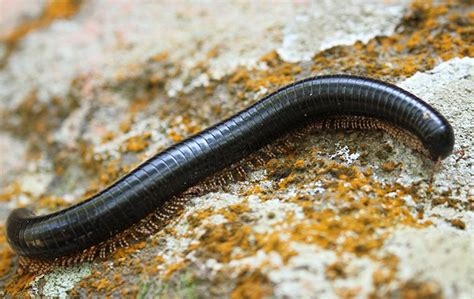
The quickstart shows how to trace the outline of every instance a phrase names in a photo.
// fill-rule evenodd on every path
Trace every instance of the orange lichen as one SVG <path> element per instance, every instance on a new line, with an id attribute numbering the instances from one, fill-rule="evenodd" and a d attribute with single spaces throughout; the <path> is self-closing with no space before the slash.
<path id="1" fill-rule="evenodd" d="M 146 245 L 146 243 L 144 242 L 137 242 L 139 243 L 134 243 L 134 244 L 128 247 L 123 248 L 123 247 L 114 252 L 114 256 L 113 254 L 114 259 L 118 260 L 129 257 L 130 255 L 138 250 L 143 249 Z"/>
<path id="2" fill-rule="evenodd" d="M 149 275 L 153 275 L 158 273 L 158 266 L 162 264 L 164 264 L 165 260 L 162 256 L 156 256 L 149 264 L 148 262 L 145 269 L 145 273 Z"/>
<path id="3" fill-rule="evenodd" d="M 13 182 L 5 187 L 3 193 L 0 194 L 0 202 L 5 202 L 9 201 L 21 193 L 21 185 L 17 182 Z"/>
<path id="4" fill-rule="evenodd" d="M 30 131 L 32 131 L 40 136 L 44 136 L 47 132 L 50 127 L 48 119 L 45 115 L 45 107 L 40 107 L 39 103 L 38 103 L 36 91 L 31 91 L 25 96 L 23 100 L 14 113 L 18 114 L 22 121 L 19 126 L 17 126 L 19 130 L 26 130 L 23 132 L 18 132 L 26 134 Z"/>
<path id="5" fill-rule="evenodd" d="M 217 57 L 219 53 L 219 47 L 215 46 L 206 53 L 206 57 L 207 59 L 211 59 Z"/>
<path id="6" fill-rule="evenodd" d="M 271 88 L 275 86 L 282 86 L 292 82 L 295 78 L 295 75 L 299 74 L 302 70 L 300 66 L 282 61 L 279 57 L 275 50 L 261 57 L 260 61 L 270 66 L 270 70 L 254 70 L 251 72 L 243 68 L 236 70 L 234 74 L 228 78 L 228 84 L 233 85 L 243 83 L 243 87 L 248 91 L 252 92 L 256 92 L 263 88 Z M 244 94 L 240 94 L 239 98 L 244 97 Z"/>
<path id="7" fill-rule="evenodd" d="M 95 288 L 99 292 L 105 289 L 107 289 L 111 287 L 111 282 L 106 279 L 102 278 L 102 279 L 97 280 L 93 282 L 92 282 L 91 286 Z"/>
<path id="8" fill-rule="evenodd" d="M 297 255 L 297 252 L 291 249 L 287 241 L 281 239 L 281 231 L 275 231 L 275 232 L 260 234 L 254 234 L 256 242 L 255 246 L 257 250 L 262 250 L 266 253 L 277 252 L 285 263 L 292 257 Z"/>
<path id="9" fill-rule="evenodd" d="M 229 205 L 227 208 L 223 209 L 217 211 L 217 214 L 222 215 L 229 221 L 233 222 L 237 220 L 239 216 L 241 216 L 245 213 L 250 211 L 250 209 L 247 204 L 248 203 L 238 203 L 240 204 Z"/>
<path id="10" fill-rule="evenodd" d="M 184 137 L 180 134 L 178 133 L 174 130 L 169 130 L 168 136 L 175 142 L 177 142 L 181 141 Z"/>
<path id="11" fill-rule="evenodd" d="M 260 76 L 257 74 L 258 79 L 248 80 L 245 83 L 245 87 L 247 90 L 255 92 L 260 90 L 262 87 L 267 88 L 274 86 L 283 86 L 295 81 L 295 75 L 301 72 L 301 67 L 286 63 L 282 63 L 282 65 L 273 69 L 274 73 L 272 75 L 266 76 L 267 75 Z"/>
<path id="12" fill-rule="evenodd" d="M 335 290 L 335 294 L 342 299 L 350 299 L 357 298 L 362 288 L 360 287 L 351 287 L 353 288 L 346 287 L 342 287 L 340 288 L 336 288 Z"/>
<path id="13" fill-rule="evenodd" d="M 245 195 L 258 194 L 262 193 L 263 190 L 262 189 L 259 185 L 257 185 L 253 187 L 246 192 Z"/>
<path id="14" fill-rule="evenodd" d="M 91 191 L 89 192 L 96 192 L 96 190 L 101 188 L 101 187 L 109 184 L 119 177 L 122 171 L 118 160 L 112 160 L 105 164 L 101 169 L 101 170 L 98 175 L 99 180 L 100 181 L 96 183 L 92 182 Z M 94 186 L 98 185 L 99 186 L 95 187 Z"/>
<path id="15" fill-rule="evenodd" d="M 121 132 L 125 133 L 129 132 L 132 126 L 134 119 L 134 114 L 132 111 L 132 115 L 126 118 L 120 123 L 119 127 L 121 131 Z M 135 111 L 134 109 L 133 111 Z"/>
<path id="16" fill-rule="evenodd" d="M 249 238 L 248 240 L 252 228 L 248 226 L 236 226 L 216 225 L 208 225 L 206 232 L 200 239 L 202 246 L 199 247 L 200 251 L 205 252 L 208 256 L 213 258 L 220 262 L 227 263 L 231 260 L 234 248 L 248 249 L 250 247 Z"/>
<path id="17" fill-rule="evenodd" d="M 386 285 L 394 279 L 395 277 L 396 272 L 392 271 L 390 271 L 386 268 L 381 268 L 383 269 L 378 269 L 374 272 L 372 277 L 373 281 L 373 284 L 377 287 L 381 286 L 382 285 Z"/>
<path id="18" fill-rule="evenodd" d="M 345 72 L 389 80 L 411 76 L 416 72 L 433 68 L 441 60 L 447 60 L 455 57 L 474 56 L 474 18 L 469 10 L 460 11 L 455 9 L 461 5 L 455 2 L 438 5 L 433 5 L 426 1 L 414 2 L 409 12 L 398 27 L 402 29 L 390 36 L 376 37 L 365 44 L 359 41 L 350 46 L 337 46 L 319 53 L 313 58 L 313 72 L 320 74 L 328 74 Z M 272 51 L 261 57 L 260 61 L 268 65 L 268 69 L 251 71 L 241 68 L 228 78 L 228 85 L 242 84 L 246 91 L 257 92 L 263 87 L 267 89 L 273 89 L 291 83 L 302 70 L 299 65 L 285 62 L 280 59 L 276 51 Z M 245 96 L 237 89 L 236 94 L 238 98 Z M 441 21 L 444 19 L 452 21 Z"/>
<path id="19" fill-rule="evenodd" d="M 340 261 L 331 264 L 326 267 L 325 274 L 326 278 L 333 280 L 340 278 L 344 278 L 347 277 L 347 273 L 346 266 L 347 266 L 344 262 Z"/>
<path id="20" fill-rule="evenodd" d="M 315 209 L 310 201 L 301 201 L 298 197 L 293 201 L 303 207 L 307 221 L 292 224 L 292 228 L 285 232 L 290 234 L 291 240 L 303 243 L 315 244 L 320 247 L 337 251 L 351 252 L 357 255 L 366 255 L 381 247 L 384 241 L 389 234 L 387 229 L 399 225 L 405 225 L 419 227 L 430 225 L 430 222 L 422 222 L 406 207 L 402 198 L 406 195 L 415 196 L 410 190 L 398 185 L 387 186 L 373 180 L 364 173 L 355 167 L 347 167 L 331 163 L 325 167 L 316 159 L 313 160 L 320 165 L 314 170 L 320 175 L 335 173 L 337 179 L 326 180 L 325 189 L 330 198 L 333 208 Z M 285 187 L 290 183 L 304 183 L 305 177 L 297 172 L 292 172 L 280 182 L 285 182 Z"/>
<path id="21" fill-rule="evenodd" d="M 171 120 L 169 125 L 171 129 L 170 129 L 168 134 L 172 140 L 176 142 L 181 140 L 185 137 L 199 132 L 202 130 L 202 127 L 195 123 L 189 116 L 184 115 L 176 117 Z"/>
<path id="22" fill-rule="evenodd" d="M 420 298 L 429 299 L 440 299 L 444 298 L 443 293 L 441 286 L 437 283 L 433 281 L 425 281 L 421 282 L 414 280 L 410 280 L 403 283 L 400 283 L 397 289 L 387 294 L 383 294 L 379 296 L 375 295 L 371 296 L 374 298 L 388 298 L 395 297 L 409 299 L 416 299 Z"/>
<path id="23" fill-rule="evenodd" d="M 60 208 L 66 207 L 68 204 L 64 199 L 59 197 L 53 196 L 41 196 L 37 201 L 38 205 L 37 206 L 41 208 L 47 208 L 47 209 L 52 211 L 57 210 Z"/>
<path id="24" fill-rule="evenodd" d="M 374 284 L 386 284 L 395 277 L 396 263 L 386 263 L 373 253 L 381 247 L 393 228 L 399 225 L 422 227 L 430 225 L 430 222 L 421 222 L 404 203 L 403 196 L 415 196 L 411 190 L 398 185 L 384 185 L 370 178 L 373 172 L 369 169 L 362 171 L 353 166 L 349 167 L 333 162 L 324 163 L 317 158 L 302 160 L 295 156 L 290 159 L 276 160 L 266 166 L 281 168 L 277 163 L 282 163 L 293 170 L 281 181 L 287 189 L 291 184 L 301 185 L 313 180 L 323 180 L 327 196 L 324 201 L 331 201 L 332 208 L 317 209 L 318 196 L 295 197 L 292 202 L 303 207 L 305 214 L 305 220 L 295 220 L 290 213 L 283 222 L 290 224 L 269 233 L 254 233 L 252 226 L 242 222 L 246 213 L 252 214 L 246 201 L 221 210 L 213 211 L 208 209 L 194 214 L 188 218 L 188 223 L 194 227 L 203 225 L 203 220 L 215 214 L 223 215 L 229 222 L 221 224 L 205 224 L 206 232 L 199 238 L 200 244 L 189 249 L 198 251 L 198 256 L 215 259 L 219 262 L 224 263 L 253 256 L 260 250 L 266 253 L 277 252 L 285 263 L 297 254 L 289 245 L 288 239 L 282 240 L 281 235 L 287 235 L 290 241 L 313 244 L 337 252 L 368 256 L 377 260 L 387 267 L 378 270 L 374 275 Z M 342 269 L 328 269 L 328 276 L 346 275 Z M 358 290 L 353 289 L 340 291 L 346 294 L 355 294 Z M 260 198 L 265 201 L 265 195 L 257 192 Z M 318 177 L 310 177 L 307 173 L 315 173 Z M 265 263 L 255 267 L 264 267 Z M 186 236 L 192 238 L 192 234 Z"/>
<path id="25" fill-rule="evenodd" d="M 112 131 L 108 131 L 110 132 L 107 132 L 101 137 L 101 141 L 103 144 L 109 142 L 115 138 L 116 137 L 116 133 Z"/>
<path id="26" fill-rule="evenodd" d="M 463 12 L 452 10 L 457 4 L 446 3 L 435 6 L 425 1 L 413 2 L 410 12 L 404 19 L 400 28 L 404 28 L 400 32 L 386 37 L 378 37 L 371 40 L 366 44 L 358 42 L 353 46 L 336 47 L 322 52 L 315 56 L 313 70 L 317 72 L 332 73 L 336 71 L 349 72 L 387 79 L 395 77 L 406 77 L 414 74 L 415 72 L 433 68 L 441 60 L 446 60 L 456 57 L 471 56 L 474 51 L 474 39 L 472 33 L 474 20 Z M 456 22 L 438 22 L 442 19 L 454 19 Z"/>
<path id="27" fill-rule="evenodd" d="M 28 287 L 35 278 L 35 275 L 29 274 L 24 274 L 22 275 L 16 275 L 8 281 L 5 285 L 4 289 L 5 293 L 13 297 L 14 298 L 24 298 L 29 297 L 26 292 Z"/>
<path id="28" fill-rule="evenodd" d="M 4 277 L 8 272 L 10 272 L 13 266 L 13 258 L 15 255 L 13 251 L 8 247 L 4 247 L 3 249 L 0 249 L 0 277 Z"/>
<path id="29" fill-rule="evenodd" d="M 278 187 L 281 189 L 286 189 L 288 185 L 294 182 L 296 178 L 295 179 L 295 175 L 290 174 L 290 175 L 283 179 L 278 183 Z"/>
<path id="30" fill-rule="evenodd" d="M 203 222 L 202 221 L 206 219 L 212 215 L 214 215 L 214 211 L 213 211 L 210 209 L 206 209 L 189 216 L 187 220 L 189 224 L 193 226 L 194 227 L 199 225 Z"/>
<path id="31" fill-rule="evenodd" d="M 79 11 L 80 5 L 82 1 L 78 0 L 52 0 L 47 3 L 45 7 L 43 12 L 39 18 L 25 22 L 4 36 L 0 36 L 0 42 L 4 42 L 9 44 L 13 44 L 25 36 L 30 32 L 34 31 L 47 26 L 52 22 L 57 19 L 67 18 L 73 16 Z"/>
<path id="32" fill-rule="evenodd" d="M 393 161 L 389 161 L 387 162 L 382 164 L 381 167 L 385 172 L 391 172 L 397 168 L 400 164 Z"/>
<path id="33" fill-rule="evenodd" d="M 241 203 L 224 209 L 199 211 L 185 220 L 190 227 L 184 237 L 198 239 L 187 248 L 184 253 L 195 252 L 197 257 L 212 258 L 223 264 L 236 260 L 255 256 L 258 251 L 278 253 L 286 264 L 296 253 L 290 246 L 291 242 L 305 243 L 336 252 L 371 257 L 383 266 L 373 273 L 372 281 L 376 288 L 382 288 L 393 282 L 398 264 L 397 258 L 379 258 L 376 253 L 397 226 L 423 227 L 431 224 L 423 220 L 423 213 L 405 205 L 404 196 L 410 196 L 417 202 L 416 192 L 399 185 L 384 185 L 374 180 L 370 169 L 363 170 L 313 158 L 316 154 L 312 152 L 304 157 L 287 155 L 284 163 L 276 159 L 266 164 L 269 180 L 274 179 L 280 190 L 269 190 L 255 184 L 239 195 L 255 194 L 262 201 L 272 198 L 279 198 L 279 192 L 289 187 L 299 190 L 316 181 L 321 182 L 325 192 L 315 195 L 299 194 L 291 198 L 281 198 L 281 202 L 290 202 L 302 208 L 306 219 L 297 219 L 289 212 L 286 219 L 274 226 L 275 230 L 265 233 L 255 233 L 251 209 L 245 200 Z M 351 46 L 339 46 L 317 54 L 313 59 L 313 71 L 319 73 L 349 72 L 392 80 L 412 75 L 417 71 L 431 68 L 440 61 L 459 56 L 474 56 L 473 36 L 474 13 L 466 13 L 449 4 L 434 6 L 417 1 L 412 7 L 396 34 L 388 37 L 376 37 L 365 44 L 358 42 Z M 97 290 L 103 294 L 115 294 L 122 288 L 126 294 L 137 293 L 136 286 L 126 288 L 127 284 L 116 271 L 142 277 L 150 275 L 171 280 L 185 267 L 190 266 L 186 259 L 169 264 L 161 255 L 143 262 L 141 258 L 131 254 L 149 245 L 143 241 L 136 246 L 118 250 L 107 263 L 114 262 L 114 267 L 103 264 L 104 271 L 93 273 L 81 287 Z M 260 59 L 268 66 L 267 70 L 253 70 L 239 69 L 226 80 L 239 99 L 247 98 L 247 94 L 266 88 L 273 89 L 293 81 L 302 70 L 300 65 L 283 62 L 274 50 Z M 236 286 L 232 293 L 232 298 L 271 296 L 271 284 L 258 268 L 271 267 L 264 263 L 253 268 L 235 269 L 239 273 Z M 91 186 L 89 193 L 97 191 L 117 178 L 125 170 L 119 161 L 96 161 L 89 147 L 83 156 L 90 163 L 88 169 L 98 169 L 99 181 Z M 199 123 L 194 123 L 192 118 L 184 116 L 170 121 L 169 137 L 175 142 L 200 130 Z M 134 121 L 135 113 L 144 110 L 152 96 L 150 91 L 150 96 L 133 102 L 130 107 L 131 116 L 120 127 L 121 132 L 129 132 Z M 347 275 L 343 263 L 335 263 L 326 268 L 327 279 L 343 279 Z M 142 140 L 134 140 L 121 151 L 142 151 L 148 145 Z M 401 288 L 408 297 L 414 294 L 437 294 L 431 290 L 416 293 L 413 284 L 408 283 Z M 227 223 L 213 224 L 203 220 L 217 214 L 225 217 Z M 336 289 L 341 297 L 357 296 L 359 289 Z M 380 165 L 386 171 L 393 171 L 400 165 L 391 161 Z M 167 62 L 168 56 L 165 52 L 150 59 L 155 62 Z M 215 106 L 210 110 L 216 115 L 226 114 L 225 107 Z M 174 229 L 168 228 L 161 233 L 168 236 L 179 237 Z M 38 123 L 36 132 L 48 132 L 50 127 Z M 449 197 L 434 198 L 435 203 L 450 203 Z M 197 236 L 193 229 L 198 227 L 206 232 Z M 450 223 L 459 228 L 463 225 L 456 219 Z M 211 57 L 218 53 L 215 49 L 209 53 Z M 200 71 L 207 69 L 203 61 Z M 209 87 L 202 92 L 208 93 L 213 89 Z M 8 253 L 2 254 L 4 258 L 8 262 Z M 276 215 L 269 211 L 269 219 Z M 430 289 L 420 283 L 421 289 Z M 156 84 L 154 76 L 149 82 Z"/>
<path id="34" fill-rule="evenodd" d="M 179 262 L 174 264 L 173 264 L 169 266 L 168 267 L 164 274 L 164 279 L 166 280 L 170 279 L 170 278 L 173 274 L 174 273 L 179 270 L 185 267 L 186 264 L 183 262 Z"/>
<path id="35" fill-rule="evenodd" d="M 237 284 L 231 294 L 231 298 L 234 299 L 247 298 L 256 299 L 268 297 L 272 295 L 272 289 L 269 280 L 266 275 L 257 270 L 253 271 L 243 271 L 237 279 Z"/>
<path id="36" fill-rule="evenodd" d="M 15 261 L 15 254 L 12 250 L 8 245 L 6 241 L 6 235 L 5 226 L 2 224 L 0 227 L 0 277 L 4 282 L 4 291 L 8 294 L 14 297 L 21 297 L 25 295 L 25 290 L 35 277 L 34 275 L 28 274 L 18 275 L 18 273 L 14 273 L 15 269 L 14 265 L 18 262 Z M 13 276 L 7 280 L 6 279 L 9 274 Z"/>
<path id="37" fill-rule="evenodd" d="M 455 219 L 451 220 L 452 227 L 453 226 L 459 229 L 464 230 L 466 227 L 465 221 L 464 223 L 461 219 Z"/>
<path id="38" fill-rule="evenodd" d="M 297 169 L 300 169 L 301 170 L 305 168 L 305 161 L 301 159 L 299 160 L 298 160 L 294 163 L 294 167 Z"/>
<path id="39" fill-rule="evenodd" d="M 152 61 L 156 62 L 160 62 L 165 61 L 168 59 L 169 55 L 167 52 L 161 52 L 151 57 Z"/>
<path id="40" fill-rule="evenodd" d="M 0 277 L 3 277 L 12 270 L 13 264 L 13 258 L 15 254 L 13 252 L 8 245 L 7 247 L 6 245 L 6 241 L 5 228 L 2 224 L 0 227 L 0 244 L 4 244 L 0 248 Z"/>
<path id="41" fill-rule="evenodd" d="M 117 294 L 117 292 L 124 296 L 136 295 L 138 288 L 137 286 L 128 286 L 123 276 L 125 273 L 115 271 L 115 267 L 110 267 L 110 261 L 104 261 L 102 269 L 93 271 L 91 275 L 87 276 L 84 280 L 79 283 L 78 287 L 83 288 L 88 288 L 94 290 L 95 294 Z M 152 270 L 156 272 L 153 268 L 159 260 L 157 259 L 153 260 L 148 264 L 133 258 L 133 253 L 145 247 L 145 242 L 140 242 L 126 248 L 119 248 L 112 256 L 112 260 L 115 266 L 119 266 L 126 267 L 128 274 L 132 273 L 135 275 L 142 273 L 147 270 L 146 274 L 151 273 Z M 78 296 L 77 288 L 68 293 L 71 296 Z"/>
<path id="42" fill-rule="evenodd" d="M 151 133 L 147 132 L 147 133 L 140 135 L 131 137 L 125 141 L 123 146 L 126 151 L 135 152 L 140 152 L 147 148 L 149 144 L 149 140 L 151 136 Z"/>
<path id="43" fill-rule="evenodd" d="M 239 69 L 234 74 L 229 80 L 229 84 L 234 84 L 246 81 L 247 80 L 250 78 L 249 72 L 247 70 Z"/>

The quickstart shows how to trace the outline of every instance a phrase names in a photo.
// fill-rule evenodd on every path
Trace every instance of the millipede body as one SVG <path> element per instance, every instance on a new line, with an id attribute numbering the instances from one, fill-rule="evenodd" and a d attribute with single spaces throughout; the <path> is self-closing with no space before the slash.
<path id="1" fill-rule="evenodd" d="M 195 135 L 160 152 L 102 191 L 81 203 L 48 215 L 35 216 L 31 210 L 22 208 L 13 211 L 6 222 L 8 243 L 21 256 L 34 259 L 49 260 L 82 252 L 101 243 L 132 226 L 164 205 L 173 198 L 204 179 L 253 153 L 288 132 L 309 123 L 334 118 L 366 117 L 400 128 L 416 137 L 433 160 L 443 159 L 453 151 L 454 139 L 452 127 L 440 113 L 412 94 L 394 85 L 367 78 L 345 75 L 314 77 L 299 81 L 277 90 L 241 112 Z"/>

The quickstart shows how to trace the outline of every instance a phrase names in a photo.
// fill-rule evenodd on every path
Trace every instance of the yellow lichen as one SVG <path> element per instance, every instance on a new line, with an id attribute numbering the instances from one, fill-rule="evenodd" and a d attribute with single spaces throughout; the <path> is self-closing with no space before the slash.
<path id="1" fill-rule="evenodd" d="M 140 152 L 147 148 L 149 144 L 149 140 L 151 136 L 151 133 L 147 132 L 147 133 L 141 135 L 135 136 L 129 138 L 125 141 L 123 146 L 126 151 L 135 152 Z"/>
<path id="2" fill-rule="evenodd" d="M 289 213 L 283 221 L 275 224 L 275 231 L 260 234 L 254 231 L 251 209 L 246 201 L 225 209 L 200 211 L 186 219 L 190 229 L 183 237 L 198 239 L 188 247 L 186 253 L 195 252 L 197 257 L 212 258 L 225 264 L 237 259 L 255 256 L 259 250 L 280 255 L 286 264 L 296 253 L 290 246 L 291 242 L 303 243 L 333 251 L 337 254 L 351 254 L 370 257 L 382 266 L 373 273 L 372 279 L 375 287 L 381 289 L 394 281 L 398 264 L 397 257 L 378 257 L 378 251 L 394 229 L 400 226 L 423 227 L 430 225 L 430 221 L 423 221 L 423 213 L 405 205 L 404 196 L 411 196 L 414 201 L 418 200 L 415 190 L 398 185 L 383 185 L 373 179 L 371 169 L 359 169 L 312 158 L 317 155 L 313 152 L 305 157 L 286 156 L 286 164 L 274 159 L 265 165 L 270 180 L 274 177 L 279 190 L 265 190 L 258 184 L 249 187 L 241 196 L 253 194 L 263 201 L 269 198 L 278 198 L 281 191 L 290 187 L 303 190 L 312 182 L 322 182 L 323 194 L 298 194 L 289 199 L 285 198 L 280 201 L 293 203 L 302 208 L 305 219 L 296 219 Z M 463 10 L 461 4 L 445 3 L 437 6 L 421 1 L 413 4 L 397 32 L 391 36 L 375 38 L 366 43 L 358 42 L 350 46 L 338 46 L 314 55 L 312 69 L 314 73 L 330 73 L 347 72 L 392 80 L 409 76 L 418 71 L 430 69 L 442 60 L 465 56 L 474 56 L 474 13 Z M 301 65 L 283 62 L 274 50 L 259 60 L 269 67 L 265 70 L 253 70 L 239 69 L 226 79 L 231 91 L 239 99 L 248 99 L 247 95 L 265 89 L 271 90 L 294 81 L 302 70 Z M 160 255 L 146 263 L 131 254 L 148 245 L 143 242 L 128 249 L 119 249 L 111 260 L 117 268 L 134 275 L 151 275 L 169 279 L 188 264 L 185 258 L 180 262 L 170 264 L 158 271 L 158 265 L 165 265 L 167 261 Z M 237 269 L 238 279 L 232 294 L 232 298 L 271 296 L 271 285 L 260 269 Z M 120 161 L 96 161 L 91 148 L 80 148 L 89 170 L 97 169 L 99 180 L 92 185 L 88 193 L 95 192 L 111 182 L 125 171 Z M 91 276 L 82 287 L 99 290 L 104 295 L 118 290 L 113 285 L 121 285 L 123 281 L 117 273 L 111 274 L 110 266 L 104 265 L 104 271 Z M 199 123 L 186 116 L 170 120 L 168 135 L 175 143 L 200 130 Z M 134 100 L 130 107 L 130 115 L 120 126 L 121 132 L 129 132 L 137 112 L 145 110 L 156 91 L 152 91 L 144 97 Z M 424 283 L 408 282 L 401 286 L 403 295 L 410 296 L 439 293 L 434 286 Z M 327 279 L 344 278 L 347 274 L 343 263 L 335 263 L 326 268 Z M 123 151 L 143 151 L 148 145 L 148 137 L 143 140 L 131 138 Z M 36 101 L 34 92 L 25 102 L 23 118 L 29 119 Z M 42 134 L 47 133 L 50 127 L 43 117 L 34 126 L 34 132 Z M 336 289 L 341 297 L 357 296 L 359 289 Z M 223 215 L 227 223 L 213 224 L 204 220 L 216 214 Z M 381 166 L 386 171 L 393 171 L 400 165 L 391 160 Z M 167 62 L 168 56 L 165 52 L 150 58 L 152 62 Z M 227 114 L 226 107 L 215 106 L 210 109 L 216 115 Z M 446 196 L 433 199 L 434 204 L 450 204 L 450 199 Z M 120 287 L 125 294 L 135 294 L 136 286 Z M 175 229 L 169 227 L 161 233 L 179 238 Z M 162 78 L 155 74 L 148 79 L 153 84 L 158 84 Z M 462 229 L 462 219 L 453 219 L 450 224 Z M 5 251 L 0 254 L 8 267 L 10 253 Z M 204 60 L 194 71 L 201 72 L 207 69 Z M 208 57 L 214 57 L 218 52 L 217 48 L 208 52 Z M 255 268 L 269 269 L 270 265 L 263 263 Z M 13 196 L 19 190 L 14 190 L 0 199 Z M 193 228 L 198 228 L 205 233 L 198 236 Z M 207 94 L 213 91 L 211 86 L 202 91 Z M 53 8 L 51 15 L 61 16 Z M 105 141 L 116 137 L 112 133 Z M 107 274 L 112 277 L 102 278 Z"/>
<path id="3" fill-rule="evenodd" d="M 174 273 L 179 270 L 185 267 L 186 264 L 183 262 L 180 262 L 173 264 L 169 266 L 164 274 L 164 278 L 165 280 L 170 279 L 170 278 L 173 274 Z"/>
<path id="4" fill-rule="evenodd" d="M 25 36 L 30 32 L 39 29 L 48 25 L 56 19 L 67 18 L 72 16 L 78 12 L 80 7 L 81 1 L 79 0 L 51 0 L 53 1 L 48 1 L 42 14 L 39 18 L 32 20 L 26 21 L 16 28 L 4 36 L 0 36 L 0 42 L 4 42 L 8 44 L 13 44 Z"/>
<path id="5" fill-rule="evenodd" d="M 21 186 L 18 182 L 14 182 L 6 186 L 3 191 L 4 192 L 0 194 L 0 202 L 4 202 L 9 201 L 21 193 Z"/>
<path id="6" fill-rule="evenodd" d="M 268 297 L 272 294 L 272 289 L 269 280 L 265 275 L 258 271 L 243 271 L 237 279 L 237 284 L 231 294 L 231 299 L 238 299 L 245 298 L 258 299 Z"/>

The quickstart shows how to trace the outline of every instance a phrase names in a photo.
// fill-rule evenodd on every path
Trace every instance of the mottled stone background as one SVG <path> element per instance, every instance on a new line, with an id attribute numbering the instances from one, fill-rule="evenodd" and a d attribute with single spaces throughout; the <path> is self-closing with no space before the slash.
<path id="1" fill-rule="evenodd" d="M 73 295 L 206 298 L 211 297 L 254 298 L 269 297 L 290 298 L 474 298 L 474 4 L 470 1 L 358 1 L 226 2 L 58 0 L 54 1 L 0 0 L 0 286 L 2 295 L 57 296 Z M 213 191 L 190 199 L 183 213 L 159 233 L 131 247 L 118 250 L 106 260 L 55 269 L 46 275 L 16 273 L 17 257 L 6 244 L 3 222 L 12 208 L 27 206 L 43 214 L 69 206 L 100 190 L 152 154 L 236 112 L 284 84 L 312 75 L 336 73 L 355 74 L 383 79 L 407 89 L 440 110 L 453 125 L 456 137 L 455 152 L 437 167 L 425 157 L 382 132 L 328 132 L 308 135 L 297 147 L 249 173 L 244 181 L 230 182 Z"/>

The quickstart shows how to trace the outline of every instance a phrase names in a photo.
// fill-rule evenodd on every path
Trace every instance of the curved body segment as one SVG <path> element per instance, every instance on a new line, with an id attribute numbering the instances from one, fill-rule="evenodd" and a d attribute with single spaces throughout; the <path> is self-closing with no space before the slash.
<path id="1" fill-rule="evenodd" d="M 451 153 L 454 143 L 453 131 L 447 120 L 429 105 L 410 93 L 390 84 L 366 78 L 344 75 L 309 78 L 284 87 L 267 96 L 255 104 L 227 119 L 157 154 L 102 191 L 81 203 L 50 215 L 36 216 L 28 209 L 18 209 L 12 212 L 7 221 L 7 238 L 12 248 L 21 256 L 46 260 L 77 253 L 106 240 L 136 223 L 177 195 L 211 175 L 238 161 L 291 130 L 324 118 L 342 116 L 363 116 L 373 118 L 404 129 L 418 138 L 434 160 L 443 159 Z"/>

